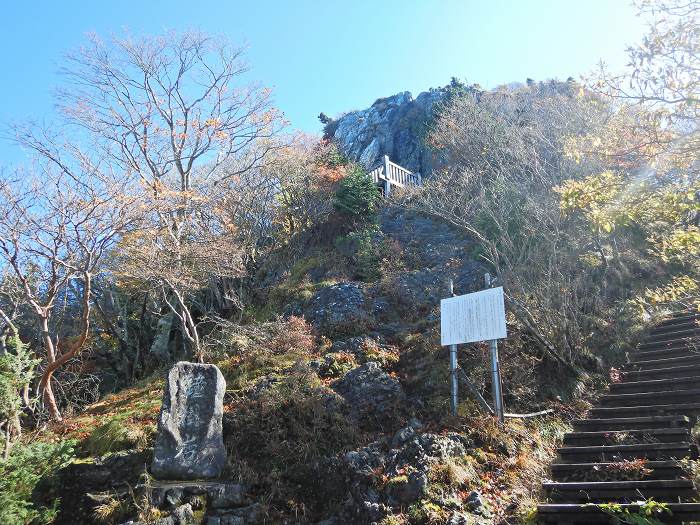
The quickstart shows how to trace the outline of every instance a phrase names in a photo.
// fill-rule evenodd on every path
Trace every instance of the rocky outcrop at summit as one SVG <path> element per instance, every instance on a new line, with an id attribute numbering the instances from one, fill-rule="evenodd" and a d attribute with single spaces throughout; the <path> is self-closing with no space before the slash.
<path id="1" fill-rule="evenodd" d="M 393 161 L 412 171 L 427 175 L 431 172 L 434 166 L 433 152 L 426 145 L 424 139 L 438 103 L 445 98 L 447 92 L 445 88 L 440 88 L 421 93 L 415 100 L 411 93 L 406 91 L 389 97 L 378 99 L 370 108 L 350 112 L 328 123 L 324 130 L 325 137 L 336 142 L 344 154 L 352 160 L 360 163 L 367 168 L 373 167 L 387 154 Z"/>

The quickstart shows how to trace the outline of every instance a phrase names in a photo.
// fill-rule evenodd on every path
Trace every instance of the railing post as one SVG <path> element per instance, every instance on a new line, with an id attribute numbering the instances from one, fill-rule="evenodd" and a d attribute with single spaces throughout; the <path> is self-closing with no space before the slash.
<path id="1" fill-rule="evenodd" d="M 389 198 L 391 188 L 390 175 L 390 161 L 388 155 L 384 155 L 384 163 L 385 185 L 385 198 Z"/>

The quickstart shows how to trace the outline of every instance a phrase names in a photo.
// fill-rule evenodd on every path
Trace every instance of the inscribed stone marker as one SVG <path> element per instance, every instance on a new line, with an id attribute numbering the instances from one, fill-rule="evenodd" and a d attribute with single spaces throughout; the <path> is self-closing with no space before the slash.
<path id="1" fill-rule="evenodd" d="M 225 390 L 225 381 L 221 372 L 215 365 L 184 362 L 178 362 L 169 370 L 163 400 L 158 422 L 158 432 L 155 444 L 151 471 L 156 478 L 184 480 L 219 477 L 222 471 L 226 460 L 222 431 L 223 399 Z"/>

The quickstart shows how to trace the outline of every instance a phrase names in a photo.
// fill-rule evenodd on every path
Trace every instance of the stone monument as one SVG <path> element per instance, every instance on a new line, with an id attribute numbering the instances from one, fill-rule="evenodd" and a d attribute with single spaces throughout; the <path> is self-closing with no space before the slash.
<path id="1" fill-rule="evenodd" d="M 158 424 L 158 428 L 151 471 L 157 479 L 187 480 L 219 477 L 227 461 L 222 432 L 223 399 L 225 391 L 225 381 L 221 372 L 215 365 L 184 362 L 175 363 L 168 374 Z"/>

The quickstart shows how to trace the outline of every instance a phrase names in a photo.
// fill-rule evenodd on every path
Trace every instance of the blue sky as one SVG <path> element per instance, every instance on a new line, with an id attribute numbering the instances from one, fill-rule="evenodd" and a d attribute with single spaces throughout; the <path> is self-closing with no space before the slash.
<path id="1" fill-rule="evenodd" d="M 539 79 L 577 77 L 590 71 L 601 58 L 617 69 L 625 64 L 624 47 L 639 40 L 645 27 L 626 0 L 359 0 L 351 2 L 338 0 L 254 1 L 132 0 L 90 1 L 64 0 L 4 1 L 3 28 L 0 32 L 0 69 L 4 75 L 0 87 L 0 123 L 27 119 L 50 120 L 53 115 L 52 89 L 61 82 L 56 73 L 65 52 L 81 44 L 87 31 L 104 35 L 126 29 L 136 34 L 193 28 L 227 36 L 232 42 L 248 45 L 247 60 L 251 67 L 251 77 L 274 89 L 275 102 L 295 128 L 310 132 L 321 132 L 317 116 L 322 111 L 332 116 L 339 112 L 366 107 L 377 98 L 407 90 L 416 95 L 427 88 L 445 84 L 453 76 L 488 87 L 529 78 Z M 22 155 L 13 144 L 0 143 L 0 165 L 21 160 Z"/>

